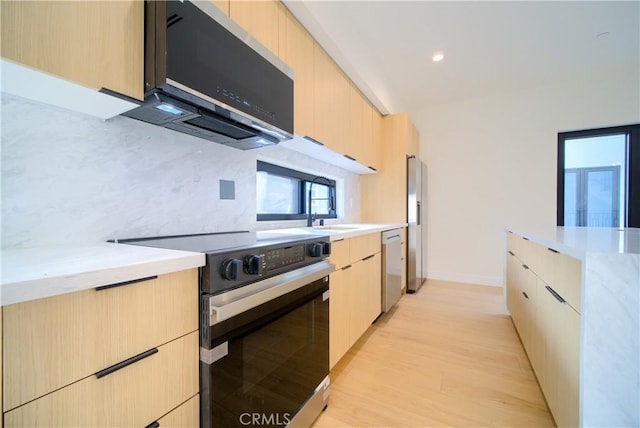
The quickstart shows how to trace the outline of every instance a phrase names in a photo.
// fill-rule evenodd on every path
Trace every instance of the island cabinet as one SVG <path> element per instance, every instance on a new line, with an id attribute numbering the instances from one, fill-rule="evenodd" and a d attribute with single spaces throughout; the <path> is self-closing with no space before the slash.
<path id="1" fill-rule="evenodd" d="M 512 232 L 507 233 L 506 301 L 509 311 L 551 412 L 558 426 L 574 427 L 579 425 L 580 318 L 581 280 L 581 261 L 564 254 L 555 249 L 539 245 Z"/>
<path id="2" fill-rule="evenodd" d="M 117 426 L 147 426 L 155 422 L 168 421 L 167 426 L 196 426 L 199 420 L 198 411 L 198 276 L 197 268 L 4 306 L 2 310 L 3 389 L 4 427 L 71 426 L 112 427 Z"/>
<path id="3" fill-rule="evenodd" d="M 381 313 L 381 238 L 380 233 L 373 233 L 347 239 L 332 241 L 332 253 L 329 260 L 335 265 L 335 272 L 330 275 L 330 368 L 335 365 Z"/>
<path id="4" fill-rule="evenodd" d="M 139 100 L 143 100 L 143 80 L 144 2 L 136 0 L 120 1 L 0 1 L 1 29 L 1 54 L 3 58 L 89 88 L 97 90 L 104 88 Z"/>

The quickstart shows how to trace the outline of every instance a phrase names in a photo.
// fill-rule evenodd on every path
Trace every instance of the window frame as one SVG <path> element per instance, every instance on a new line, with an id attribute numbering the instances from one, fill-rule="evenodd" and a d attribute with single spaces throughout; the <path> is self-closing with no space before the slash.
<path id="1" fill-rule="evenodd" d="M 303 220 L 307 218 L 308 198 L 307 192 L 305 192 L 306 182 L 310 182 L 320 176 L 318 176 L 299 171 L 258 160 L 256 171 L 266 172 L 272 174 L 295 179 L 300 180 L 298 199 L 300 209 L 298 213 L 293 214 L 289 213 L 275 213 L 265 214 L 257 213 L 257 221 Z M 325 177 L 326 179 L 313 183 L 330 187 L 330 196 L 333 200 L 333 204 L 334 210 L 327 214 L 315 214 L 313 219 L 332 219 L 337 218 L 336 205 L 336 181 Z"/>
<path id="2" fill-rule="evenodd" d="M 628 134 L 628 154 L 626 183 L 628 190 L 626 204 L 627 214 L 625 217 L 625 224 L 619 226 L 620 228 L 625 227 L 640 227 L 640 124 L 635 124 L 611 127 L 558 133 L 557 142 L 557 218 L 556 224 L 560 227 L 564 227 L 564 192 L 565 182 L 564 178 L 565 170 L 565 141 L 570 139 L 604 136 L 618 134 Z"/>

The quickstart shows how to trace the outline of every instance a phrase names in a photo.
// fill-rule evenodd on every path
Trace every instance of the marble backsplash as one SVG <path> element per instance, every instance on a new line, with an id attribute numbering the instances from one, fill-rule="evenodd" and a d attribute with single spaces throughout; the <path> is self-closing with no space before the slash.
<path id="1" fill-rule="evenodd" d="M 49 245 L 72 245 L 118 238 L 301 226 L 305 221 L 271 222 L 256 222 L 256 159 L 263 160 L 336 179 L 338 184 L 338 212 L 346 222 L 357 222 L 360 218 L 360 181 L 357 175 L 279 146 L 247 151 L 241 151 L 123 117 L 116 117 L 107 121 L 8 95 L 2 93 L 1 130 L 2 248 L 10 248 Z M 219 199 L 219 180 L 235 181 L 235 200 Z"/>

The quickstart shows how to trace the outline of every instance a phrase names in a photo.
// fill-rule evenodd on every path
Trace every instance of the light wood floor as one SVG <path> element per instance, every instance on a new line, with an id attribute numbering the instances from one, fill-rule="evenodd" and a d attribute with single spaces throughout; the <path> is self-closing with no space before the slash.
<path id="1" fill-rule="evenodd" d="M 502 290 L 498 288 L 433 281 L 427 281 L 417 294 L 403 296 L 392 312 L 385 314 L 375 323 L 331 371 L 331 393 L 328 407 L 315 422 L 313 428 L 338 427 L 438 427 L 443 426 L 550 427 L 554 424 L 511 320 L 504 312 Z"/>

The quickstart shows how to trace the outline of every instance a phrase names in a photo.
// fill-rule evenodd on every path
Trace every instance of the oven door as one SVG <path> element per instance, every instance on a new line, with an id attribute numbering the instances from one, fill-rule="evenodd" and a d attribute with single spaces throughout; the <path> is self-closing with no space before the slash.
<path id="1" fill-rule="evenodd" d="M 329 349 L 329 274 L 334 267 L 325 261 L 215 296 L 203 296 L 203 324 L 201 330 L 201 427 L 261 426 L 265 427 L 310 426 L 325 405 L 328 397 Z"/>

